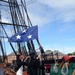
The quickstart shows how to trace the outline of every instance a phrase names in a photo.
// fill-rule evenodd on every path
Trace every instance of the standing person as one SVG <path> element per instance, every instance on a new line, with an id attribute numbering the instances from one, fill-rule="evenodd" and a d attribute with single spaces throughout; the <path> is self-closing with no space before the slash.
<path id="1" fill-rule="evenodd" d="M 28 75 L 38 75 L 38 69 L 40 69 L 44 70 L 44 67 L 40 65 L 40 61 L 37 59 L 36 58 L 35 54 L 36 53 L 32 52 L 30 53 L 30 57 L 28 61 L 27 62 L 28 71 Z M 43 75 L 44 75 L 44 74 L 43 73 Z"/>
<path id="2" fill-rule="evenodd" d="M 15 69 L 16 75 L 23 75 L 23 65 L 27 65 L 26 64 L 23 60 L 24 59 L 23 55 L 17 55 L 17 59 L 15 63 Z M 26 59 L 25 58 L 25 60 L 26 60 Z"/>

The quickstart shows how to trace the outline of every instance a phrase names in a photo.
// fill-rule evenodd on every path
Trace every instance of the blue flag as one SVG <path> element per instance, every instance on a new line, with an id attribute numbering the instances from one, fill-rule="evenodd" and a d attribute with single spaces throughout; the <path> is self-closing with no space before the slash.
<path id="1" fill-rule="evenodd" d="M 35 39 L 38 39 L 38 26 L 34 26 L 32 27 L 31 27 L 20 32 L 15 34 L 10 38 L 7 40 L 10 42 L 23 42 Z"/>

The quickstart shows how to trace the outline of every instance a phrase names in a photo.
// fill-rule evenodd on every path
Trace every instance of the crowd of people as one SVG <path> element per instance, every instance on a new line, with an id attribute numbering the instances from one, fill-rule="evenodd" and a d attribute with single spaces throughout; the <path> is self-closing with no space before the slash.
<path id="1" fill-rule="evenodd" d="M 43 74 L 42 75 L 45 75 L 44 70 L 45 69 L 44 66 L 43 67 L 40 63 L 40 61 L 41 60 L 37 59 L 37 55 L 33 52 L 32 52 L 29 54 L 30 55 L 25 58 L 24 57 L 21 53 L 21 55 L 17 55 L 17 59 L 13 62 L 13 67 L 14 65 L 13 69 L 16 74 L 17 75 L 23 75 L 24 67 L 25 66 L 27 66 L 27 71 L 28 75 L 40 75 L 42 72 Z M 41 72 L 41 70 L 42 70 L 42 71 Z"/>

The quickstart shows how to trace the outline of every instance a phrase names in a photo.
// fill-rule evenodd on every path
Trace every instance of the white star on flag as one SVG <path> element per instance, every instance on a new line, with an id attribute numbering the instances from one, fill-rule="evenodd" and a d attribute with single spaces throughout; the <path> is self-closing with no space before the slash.
<path id="1" fill-rule="evenodd" d="M 26 33 L 27 30 L 23 30 L 22 33 Z"/>
<path id="2" fill-rule="evenodd" d="M 28 39 L 32 38 L 32 35 L 26 36 L 28 37 Z"/>
<path id="3" fill-rule="evenodd" d="M 17 39 L 21 39 L 21 36 L 19 35 L 16 36 Z"/>

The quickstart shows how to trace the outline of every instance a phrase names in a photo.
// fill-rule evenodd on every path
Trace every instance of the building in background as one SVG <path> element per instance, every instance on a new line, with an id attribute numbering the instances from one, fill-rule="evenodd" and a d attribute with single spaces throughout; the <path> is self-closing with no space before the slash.
<path id="1" fill-rule="evenodd" d="M 60 59 L 66 54 L 64 54 L 56 50 L 52 51 L 50 50 L 46 50 L 45 52 L 45 56 L 47 59 L 48 60 L 53 58 L 58 59 L 56 58 Z M 11 53 L 7 56 L 8 62 L 8 63 L 12 63 L 13 60 L 16 60 L 16 57 L 13 51 L 12 53 Z M 37 51 L 37 54 L 39 58 L 41 58 L 41 54 L 40 51 Z M 19 54 L 18 50 L 17 53 L 18 54 Z M 57 58 L 57 56 L 58 56 L 58 57 Z"/>

